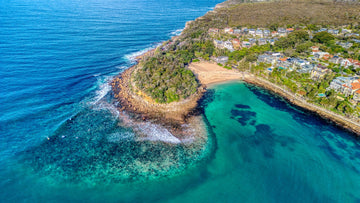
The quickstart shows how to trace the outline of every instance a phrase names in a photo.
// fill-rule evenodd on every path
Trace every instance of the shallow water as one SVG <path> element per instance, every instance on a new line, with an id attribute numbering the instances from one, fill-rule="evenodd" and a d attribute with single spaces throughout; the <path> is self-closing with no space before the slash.
<path id="1" fill-rule="evenodd" d="M 196 198 L 202 201 L 211 201 L 215 199 L 221 199 L 228 202 L 242 201 L 251 202 L 354 202 L 359 201 L 360 195 L 359 191 L 360 187 L 360 140 L 343 130 L 335 127 L 318 117 L 294 107 L 279 97 L 271 94 L 267 91 L 247 84 L 238 82 L 213 86 L 212 100 L 205 107 L 205 114 L 216 136 L 217 148 L 214 159 L 206 166 L 212 178 L 207 181 L 196 189 L 182 196 L 179 200 L 189 200 Z M 204 196 L 204 191 L 211 191 Z"/>

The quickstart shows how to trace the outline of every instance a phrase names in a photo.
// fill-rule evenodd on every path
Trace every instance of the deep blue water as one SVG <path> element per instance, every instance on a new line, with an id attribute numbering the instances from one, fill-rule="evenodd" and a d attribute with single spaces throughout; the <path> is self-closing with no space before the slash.
<path id="1" fill-rule="evenodd" d="M 222 0 L 177 1 L 161 0 L 132 1 L 100 0 L 73 1 L 65 0 L 48 1 L 44 0 L 18 0 L 10 1 L 0 0 L 0 7 L 0 133 L 0 152 L 3 158 L 9 156 L 30 146 L 36 145 L 56 130 L 62 122 L 82 110 L 87 103 L 98 99 L 109 89 L 103 85 L 109 77 L 129 66 L 129 57 L 135 53 L 158 44 L 174 35 L 176 31 L 183 28 L 187 20 L 192 20 L 204 14 Z"/>
<path id="2" fill-rule="evenodd" d="M 10 1 L 0 0 L 0 192 L 0 202 L 62 202 L 66 201 L 101 202 L 147 202 L 151 201 L 166 202 L 262 202 L 360 202 L 360 141 L 349 133 L 326 122 L 318 117 L 296 108 L 281 99 L 261 89 L 241 83 L 220 84 L 212 88 L 202 103 L 203 115 L 208 131 L 208 138 L 205 144 L 171 144 L 161 141 L 153 141 L 154 136 L 166 133 L 160 127 L 145 122 L 128 126 L 124 120 L 116 118 L 117 113 L 112 106 L 108 83 L 111 78 L 132 64 L 131 58 L 147 49 L 155 46 L 179 32 L 186 22 L 204 14 L 222 1 L 172 1 L 164 0 L 132 1 L 94 0 L 76 1 L 14 0 Z M 133 137 L 140 129 L 149 134 L 149 140 L 140 140 Z"/>

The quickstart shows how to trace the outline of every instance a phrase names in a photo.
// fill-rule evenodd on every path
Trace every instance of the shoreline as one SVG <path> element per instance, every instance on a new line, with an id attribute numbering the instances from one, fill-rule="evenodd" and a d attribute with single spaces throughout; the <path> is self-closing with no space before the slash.
<path id="1" fill-rule="evenodd" d="M 184 100 L 167 104 L 160 104 L 148 101 L 141 96 L 133 93 L 130 86 L 131 73 L 136 69 L 137 64 L 129 68 L 113 79 L 111 83 L 113 93 L 116 99 L 119 103 L 118 109 L 121 111 L 126 111 L 136 115 L 137 118 L 150 121 L 167 127 L 172 130 L 176 129 L 180 131 L 179 127 L 184 124 L 187 124 L 191 117 L 199 113 L 197 112 L 198 103 L 202 98 L 207 88 L 217 84 L 228 83 L 234 81 L 243 81 L 247 83 L 255 85 L 270 91 L 282 97 L 292 104 L 317 115 L 324 119 L 332 122 L 336 125 L 360 137 L 360 123 L 348 118 L 307 102 L 302 98 L 288 91 L 281 87 L 266 80 L 245 72 L 241 72 L 233 69 L 231 70 L 226 69 L 214 63 L 201 61 L 189 64 L 189 69 L 194 73 L 200 84 L 197 93 Z M 152 54 L 156 50 L 153 49 L 140 56 L 136 57 L 137 61 Z"/>
<path id="2" fill-rule="evenodd" d="M 335 113 L 316 105 L 309 103 L 302 98 L 282 88 L 281 87 L 266 80 L 255 76 L 246 77 L 243 81 L 247 83 L 252 84 L 270 91 L 275 94 L 283 98 L 292 104 L 306 111 L 308 111 L 319 116 L 324 119 L 332 122 L 337 126 L 354 134 L 358 137 L 360 136 L 360 123 L 352 120 L 346 117 Z"/>

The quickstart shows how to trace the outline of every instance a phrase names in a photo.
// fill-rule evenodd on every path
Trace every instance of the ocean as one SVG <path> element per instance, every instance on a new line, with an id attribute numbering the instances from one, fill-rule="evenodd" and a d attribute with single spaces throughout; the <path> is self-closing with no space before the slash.
<path id="1" fill-rule="evenodd" d="M 233 202 L 237 201 L 252 202 L 360 202 L 360 151 L 359 140 L 349 133 L 332 125 L 318 117 L 295 107 L 265 90 L 239 82 L 216 85 L 209 90 L 201 104 L 208 134 L 207 143 L 188 145 L 174 143 L 174 138 L 160 126 L 141 122 L 137 127 L 151 135 L 149 139 L 135 140 L 136 129 L 125 124 L 112 104 L 109 82 L 114 76 L 134 64 L 134 57 L 141 54 L 180 33 L 186 22 L 203 15 L 214 7 L 221 0 L 177 1 L 160 0 L 136 1 L 95 0 L 75 1 L 16 0 L 10 1 L 0 0 L 0 202 L 170 202 Z"/>

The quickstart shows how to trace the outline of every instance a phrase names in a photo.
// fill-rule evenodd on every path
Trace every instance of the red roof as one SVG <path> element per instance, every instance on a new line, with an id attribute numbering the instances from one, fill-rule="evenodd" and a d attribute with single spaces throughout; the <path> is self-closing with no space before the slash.
<path id="1" fill-rule="evenodd" d="M 341 85 L 347 88 L 350 88 L 345 84 Z"/>
<path id="2" fill-rule="evenodd" d="M 354 63 L 359 63 L 359 61 L 354 59 L 348 58 L 349 62 Z"/>
<path id="3" fill-rule="evenodd" d="M 354 83 L 351 84 L 353 90 L 360 89 L 360 83 L 358 82 Z"/>

